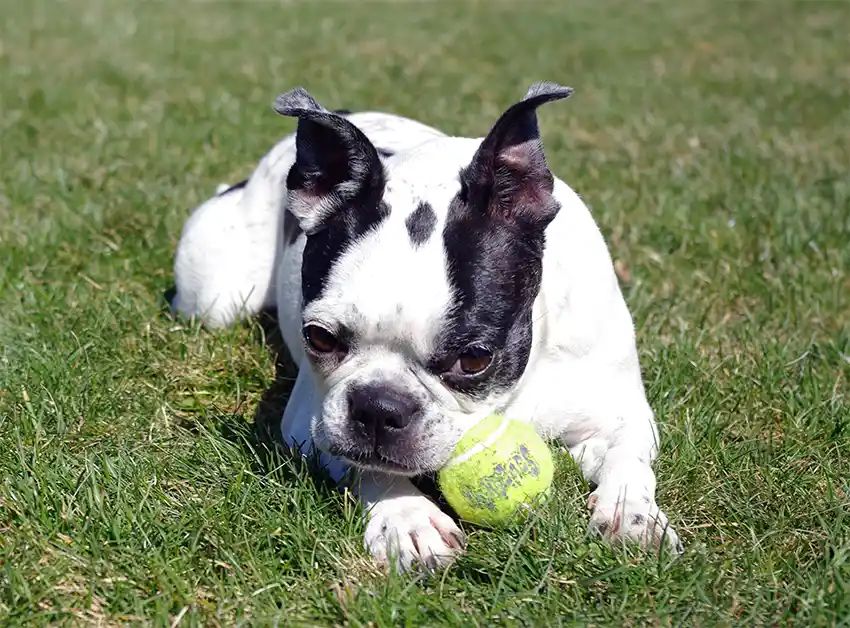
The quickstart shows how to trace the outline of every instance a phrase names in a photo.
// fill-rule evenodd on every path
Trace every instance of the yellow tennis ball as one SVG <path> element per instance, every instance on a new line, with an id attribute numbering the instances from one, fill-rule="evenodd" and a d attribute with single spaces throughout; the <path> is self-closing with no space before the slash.
<path id="1" fill-rule="evenodd" d="M 451 458 L 438 473 L 438 485 L 447 501 L 461 518 L 472 523 L 493 527 L 507 522 L 516 516 L 526 514 L 548 491 L 552 483 L 554 467 L 549 447 L 530 424 L 494 414 L 489 416 L 470 429 L 459 442 Z"/>

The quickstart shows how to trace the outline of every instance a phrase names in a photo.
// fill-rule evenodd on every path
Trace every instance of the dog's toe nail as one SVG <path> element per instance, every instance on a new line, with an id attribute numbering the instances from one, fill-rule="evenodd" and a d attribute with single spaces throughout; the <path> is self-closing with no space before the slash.
<path id="1" fill-rule="evenodd" d="M 454 532 L 452 532 L 446 540 L 449 546 L 455 549 L 462 549 L 465 545 L 465 537 L 461 534 Z"/>

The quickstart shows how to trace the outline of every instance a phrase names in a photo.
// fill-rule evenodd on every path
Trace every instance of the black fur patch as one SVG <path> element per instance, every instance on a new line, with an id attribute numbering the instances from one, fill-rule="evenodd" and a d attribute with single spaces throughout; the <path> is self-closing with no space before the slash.
<path id="1" fill-rule="evenodd" d="M 416 209 L 406 219 L 405 223 L 411 242 L 416 246 L 424 244 L 432 235 L 437 223 L 437 217 L 431 205 L 426 202 L 420 202 Z"/>
<path id="2" fill-rule="evenodd" d="M 286 185 L 289 191 L 290 207 L 301 226 L 308 230 L 302 261 L 302 293 L 304 306 L 320 297 L 329 274 L 339 256 L 358 239 L 381 223 L 389 213 L 389 206 L 382 201 L 386 180 L 379 154 L 372 143 L 361 131 L 342 116 L 330 113 L 302 88 L 296 88 L 278 97 L 274 108 L 279 114 L 298 118 L 296 137 L 296 160 L 287 176 Z M 291 228 L 289 238 L 296 232 Z"/>
<path id="3" fill-rule="evenodd" d="M 443 330 L 430 366 L 452 388 L 472 395 L 512 388 L 526 368 L 532 345 L 532 309 L 542 281 L 542 260 L 545 243 L 545 229 L 561 208 L 552 194 L 553 177 L 547 166 L 537 125 L 536 109 L 544 103 L 568 97 L 572 90 L 552 83 L 538 83 L 531 87 L 523 100 L 507 109 L 484 138 L 469 165 L 460 172 L 461 189 L 450 205 L 443 236 L 448 265 L 448 275 L 456 296 L 456 305 Z M 494 356 L 489 366 L 479 374 L 472 375 L 449 371 L 463 350 L 474 347 L 487 349 Z"/>
<path id="4" fill-rule="evenodd" d="M 382 200 L 385 183 L 383 168 L 373 164 L 368 167 L 368 173 L 360 188 L 346 199 L 338 198 L 339 206 L 329 214 L 318 231 L 308 235 L 302 259 L 302 293 L 304 306 L 321 296 L 326 279 L 337 259 L 357 240 L 369 231 L 374 229 L 388 216 L 390 209 Z M 320 174 L 320 190 L 322 180 L 339 181 L 349 181 L 354 176 L 350 162 L 344 159 L 333 159 Z M 296 165 L 290 170 L 287 180 L 288 190 L 295 191 L 317 189 L 316 185 L 307 180 L 315 174 L 301 171 Z M 326 153 L 340 150 L 329 141 Z"/>
<path id="5" fill-rule="evenodd" d="M 332 112 L 338 115 L 345 116 L 351 115 L 353 113 L 351 110 L 345 109 L 337 109 Z"/>
<path id="6" fill-rule="evenodd" d="M 452 201 L 443 233 L 443 243 L 447 258 L 449 280 L 456 295 L 456 307 L 442 331 L 438 351 L 432 358 L 430 366 L 435 373 L 442 373 L 449 369 L 462 351 L 471 345 L 483 346 L 494 353 L 493 365 L 480 376 L 444 375 L 445 383 L 458 390 L 472 395 L 510 388 L 518 381 L 527 364 L 532 344 L 532 306 L 539 290 L 542 274 L 542 259 L 545 242 L 543 230 L 505 221 L 490 220 L 484 213 L 470 207 L 461 194 Z"/>
<path id="7" fill-rule="evenodd" d="M 296 217 L 289 211 L 285 209 L 283 219 L 283 232 L 285 241 L 288 245 L 292 245 L 301 235 L 303 232 Z"/>
<path id="8" fill-rule="evenodd" d="M 349 206 L 333 215 L 321 231 L 308 236 L 302 258 L 302 286 L 303 302 L 305 306 L 321 296 L 326 279 L 338 258 L 362 236 L 378 227 L 390 212 L 389 206 L 379 199 L 366 199 L 358 206 Z M 384 190 L 381 186 L 379 194 Z"/>
<path id="9" fill-rule="evenodd" d="M 248 183 L 248 179 L 246 179 L 233 185 L 218 194 L 217 196 L 222 196 L 234 191 L 240 189 L 244 188 Z"/>

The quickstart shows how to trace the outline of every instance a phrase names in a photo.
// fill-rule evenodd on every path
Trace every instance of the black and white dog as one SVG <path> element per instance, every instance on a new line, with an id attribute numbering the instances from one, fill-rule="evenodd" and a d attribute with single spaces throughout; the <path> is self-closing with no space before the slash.
<path id="1" fill-rule="evenodd" d="M 536 109 L 544 103 L 567 98 L 573 90 L 551 83 L 533 84 L 524 99 L 507 109 L 483 139 L 454 138 L 410 119 L 383 113 L 333 113 L 298 88 L 277 98 L 276 112 L 298 118 L 297 132 L 277 143 L 245 183 L 222 190 L 195 210 L 185 225 L 177 251 L 175 311 L 213 326 L 226 325 L 276 305 L 282 334 L 300 370 L 280 426 L 288 444 L 316 448 L 334 479 L 359 478 L 352 484 L 367 512 L 365 546 L 377 559 L 400 567 L 446 565 L 462 550 L 464 537 L 455 522 L 413 485 L 409 477 L 437 470 L 446 462 L 460 436 L 479 419 L 495 411 L 533 423 L 542 436 L 560 440 L 579 463 L 586 480 L 595 487 L 589 499 L 590 528 L 610 540 L 633 540 L 645 546 L 680 548 L 679 540 L 655 501 L 656 480 L 651 465 L 657 451 L 658 433 L 642 382 L 631 316 L 623 299 L 603 237 L 579 195 L 549 171 L 538 131 Z"/>

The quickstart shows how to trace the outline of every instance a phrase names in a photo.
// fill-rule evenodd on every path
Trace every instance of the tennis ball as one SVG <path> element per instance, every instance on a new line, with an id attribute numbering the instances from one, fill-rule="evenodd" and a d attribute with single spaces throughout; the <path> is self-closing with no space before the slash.
<path id="1" fill-rule="evenodd" d="M 482 420 L 465 434 L 456 447 L 451 458 L 438 473 L 438 485 L 448 503 L 462 519 L 476 524 L 493 527 L 506 523 L 515 516 L 526 514 L 536 501 L 547 493 L 552 483 L 554 467 L 549 447 L 530 424 L 494 414 Z"/>

